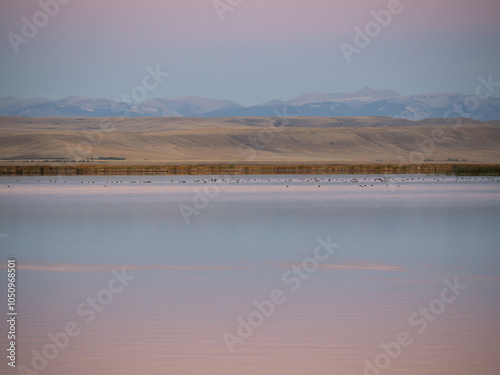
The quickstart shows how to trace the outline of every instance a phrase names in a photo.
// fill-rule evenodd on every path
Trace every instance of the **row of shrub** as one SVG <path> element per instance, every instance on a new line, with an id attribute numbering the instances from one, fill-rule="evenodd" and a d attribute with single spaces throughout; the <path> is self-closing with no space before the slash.
<path id="1" fill-rule="evenodd" d="M 360 165 L 330 164 L 306 165 L 265 165 L 231 164 L 189 165 L 79 165 L 46 165 L 0 166 L 0 175 L 151 175 L 155 174 L 180 175 L 198 175 L 225 174 L 420 174 L 432 174 L 465 175 L 476 176 L 481 175 L 496 176 L 500 175 L 500 164 L 431 164 L 409 165 L 386 164 Z"/>

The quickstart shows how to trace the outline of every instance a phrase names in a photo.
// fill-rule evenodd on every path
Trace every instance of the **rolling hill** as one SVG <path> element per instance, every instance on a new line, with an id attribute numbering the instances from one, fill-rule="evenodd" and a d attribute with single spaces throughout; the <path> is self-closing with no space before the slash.
<path id="1" fill-rule="evenodd" d="M 66 161 L 97 163 L 155 164 L 188 163 L 313 163 L 402 163 L 458 161 L 472 163 L 500 163 L 500 121 L 484 122 L 467 119 L 431 119 L 414 122 L 408 120 L 374 117 L 361 118 L 222 118 L 218 119 L 174 118 L 37 118 L 1 117 L 0 122 L 0 164 Z"/>

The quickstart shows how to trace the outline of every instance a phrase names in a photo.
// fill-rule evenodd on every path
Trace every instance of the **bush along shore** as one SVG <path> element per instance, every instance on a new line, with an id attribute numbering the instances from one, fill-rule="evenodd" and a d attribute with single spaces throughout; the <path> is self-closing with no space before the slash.
<path id="1" fill-rule="evenodd" d="M 76 165 L 49 165 L 11 166 L 0 166 L 0 176 L 16 176 L 25 175 L 29 176 L 56 175 L 184 175 L 247 174 L 444 174 L 448 175 L 473 176 L 483 175 L 488 176 L 500 176 L 500 164 L 411 164 L 407 165 L 389 164 L 358 164 L 354 165 L 340 164 L 317 164 L 277 165 L 214 164 L 158 165 Z"/>

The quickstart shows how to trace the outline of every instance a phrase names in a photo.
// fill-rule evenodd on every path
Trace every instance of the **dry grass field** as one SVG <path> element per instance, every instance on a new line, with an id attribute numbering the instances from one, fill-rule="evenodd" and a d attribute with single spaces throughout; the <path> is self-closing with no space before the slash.
<path id="1" fill-rule="evenodd" d="M 432 119 L 415 122 L 407 120 L 377 117 L 323 118 L 209 118 L 36 118 L 0 117 L 0 165 L 51 164 L 58 160 L 68 159 L 76 162 L 113 164 L 150 165 L 210 163 L 258 164 L 337 163 L 358 164 L 365 163 L 398 164 L 455 162 L 468 163 L 500 163 L 500 121 L 486 122 L 464 119 L 457 126 L 459 119 Z"/>

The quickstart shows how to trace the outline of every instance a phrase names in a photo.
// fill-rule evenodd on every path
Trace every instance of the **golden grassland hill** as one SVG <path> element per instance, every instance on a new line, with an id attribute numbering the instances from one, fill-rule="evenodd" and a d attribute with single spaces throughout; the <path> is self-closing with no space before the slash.
<path id="1" fill-rule="evenodd" d="M 349 117 L 337 118 L 311 117 L 267 118 L 263 117 L 231 118 L 185 118 L 181 117 L 141 118 L 38 118 L 0 117 L 0 163 L 6 165 L 14 163 L 39 163 L 57 159 L 88 159 L 93 163 L 101 162 L 127 164 L 218 163 L 401 163 L 457 161 L 471 163 L 500 163 L 500 121 L 481 122 L 469 119 L 431 119 L 416 121 L 383 117 Z M 91 144 L 91 148 L 81 146 Z"/>
<path id="2" fill-rule="evenodd" d="M 115 129 L 113 131 L 151 133 L 169 131 L 214 128 L 265 127 L 298 127 L 306 128 L 315 127 L 319 128 L 358 127 L 404 127 L 424 126 L 455 127 L 460 126 L 471 127 L 500 127 L 500 120 L 484 122 L 465 118 L 429 119 L 415 121 L 385 117 L 287 117 L 281 118 L 271 117 L 235 117 L 213 118 L 167 117 L 122 118 L 118 117 L 98 118 L 79 118 L 67 117 L 63 118 L 43 117 L 37 118 L 0 116 L 0 132 L 22 132 L 65 131 L 96 131 L 102 129 Z"/>

